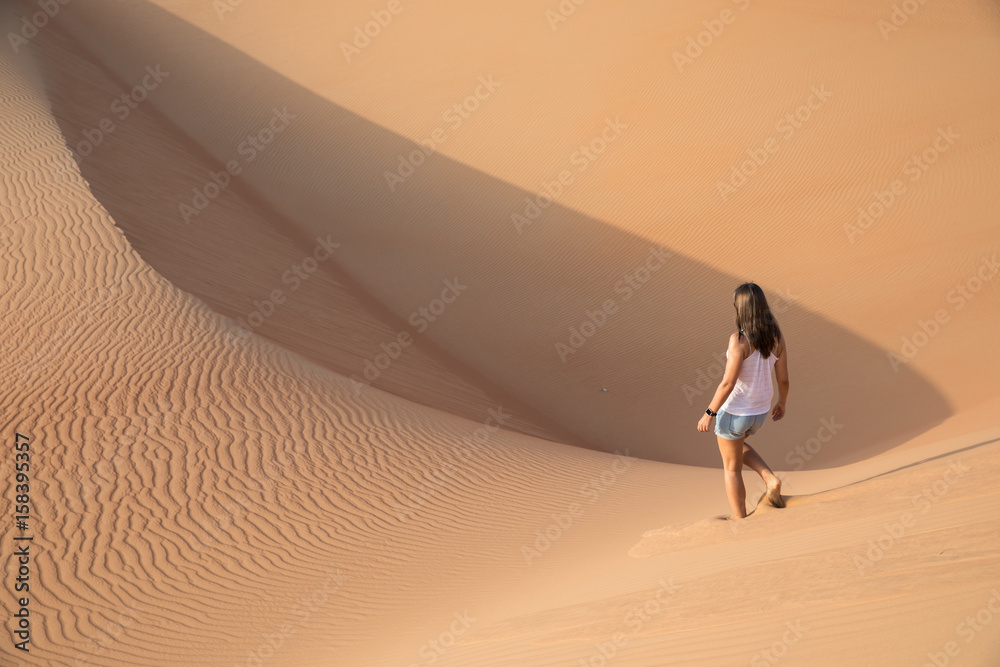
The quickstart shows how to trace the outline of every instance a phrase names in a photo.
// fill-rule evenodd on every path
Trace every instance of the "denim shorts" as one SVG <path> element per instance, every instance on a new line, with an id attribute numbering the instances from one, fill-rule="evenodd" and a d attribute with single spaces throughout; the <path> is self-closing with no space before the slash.
<path id="1" fill-rule="evenodd" d="M 721 409 L 716 415 L 715 432 L 717 436 L 731 440 L 735 440 L 752 435 L 757 432 L 766 420 L 768 413 L 747 416 L 730 414 Z"/>

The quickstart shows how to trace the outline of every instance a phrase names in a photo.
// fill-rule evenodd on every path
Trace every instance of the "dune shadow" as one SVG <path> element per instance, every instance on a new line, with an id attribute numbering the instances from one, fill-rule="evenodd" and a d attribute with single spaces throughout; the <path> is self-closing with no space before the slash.
<path id="1" fill-rule="evenodd" d="M 79 40 L 122 81 L 137 81 L 148 63 L 159 63 L 172 77 L 144 102 L 166 118 L 176 142 L 108 143 L 80 160 L 80 168 L 95 194 L 146 261 L 168 279 L 233 318 L 242 311 L 224 295 L 244 288 L 237 277 L 260 274 L 259 249 L 217 248 L 218 262 L 178 261 L 177 255 L 222 242 L 211 232 L 213 215 L 239 195 L 272 224 L 272 233 L 308 253 L 317 238 L 329 235 L 342 245 L 329 264 L 376 302 L 379 316 L 433 345 L 455 362 L 471 385 L 486 384 L 515 399 L 572 443 L 659 461 L 719 467 L 715 435 L 698 433 L 695 427 L 722 372 L 716 360 L 733 328 L 732 291 L 745 277 L 728 274 L 666 248 L 667 260 L 653 262 L 659 251 L 650 241 L 556 203 L 541 208 L 527 226 L 514 215 L 528 216 L 539 195 L 435 152 L 392 191 L 384 175 L 422 146 L 327 100 L 213 36 L 151 3 L 135 0 L 108 8 L 68 7 L 59 18 L 67 34 Z M 796 302 L 770 295 L 790 347 L 791 391 L 787 418 L 767 425 L 753 443 L 777 470 L 786 468 L 796 448 L 815 441 L 806 468 L 821 468 L 854 462 L 892 448 L 950 416 L 951 409 L 941 392 L 906 365 L 893 370 L 884 351 Z M 211 171 L 224 170 L 247 135 L 268 124 L 276 109 L 295 115 L 285 130 L 201 213 L 185 224 L 178 211 Z M 325 332 L 314 323 L 317 309 L 336 310 L 336 300 L 320 292 L 303 297 L 308 307 L 276 313 L 283 326 L 267 330 L 271 339 L 330 367 L 324 336 L 353 336 L 349 328 Z M 108 98 L 105 90 L 52 95 L 54 109 L 70 147 L 78 144 Z M 449 279 L 466 287 L 441 318 L 421 332 L 407 316 L 438 293 Z M 616 307 L 577 348 L 570 339 L 609 299 Z M 204 162 L 202 173 L 172 173 L 180 147 Z M 627 292 L 621 280 L 642 274 L 648 277 Z M 48 65 L 47 81 L 58 94 L 57 75 Z M 434 377 L 413 393 L 432 395 Z M 302 342 L 301 331 L 311 331 L 316 344 Z M 183 248 L 170 240 L 178 235 L 191 242 Z M 135 116 L 119 122 L 124 133 L 135 120 Z"/>

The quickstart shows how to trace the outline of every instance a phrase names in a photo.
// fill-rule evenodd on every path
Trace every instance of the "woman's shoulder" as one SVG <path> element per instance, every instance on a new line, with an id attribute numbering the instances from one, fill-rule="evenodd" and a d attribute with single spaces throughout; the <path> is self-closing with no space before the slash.
<path id="1" fill-rule="evenodd" d="M 751 346 L 748 337 L 740 331 L 731 334 L 729 342 L 729 349 L 738 348 L 741 350 L 741 356 L 745 359 L 751 352 Z"/>

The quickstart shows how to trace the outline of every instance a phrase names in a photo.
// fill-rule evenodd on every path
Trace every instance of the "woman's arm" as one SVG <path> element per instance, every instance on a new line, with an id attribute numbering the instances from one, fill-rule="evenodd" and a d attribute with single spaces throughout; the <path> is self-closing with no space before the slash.
<path id="1" fill-rule="evenodd" d="M 785 410 L 785 404 L 789 387 L 789 382 L 787 360 L 787 348 L 783 335 L 780 342 L 781 350 L 781 354 L 776 361 L 774 366 L 779 390 L 779 399 L 772 411 L 772 416 L 773 420 L 779 420 L 784 416 Z"/>
<path id="2" fill-rule="evenodd" d="M 723 378 L 708 406 L 713 412 L 717 412 L 725 402 L 734 388 L 743 363 L 743 352 L 738 332 L 730 336 L 727 363 Z M 707 413 L 702 415 L 697 428 L 701 432 L 708 432 L 711 418 Z"/>
<path id="3" fill-rule="evenodd" d="M 727 365 L 722 379 L 713 398 L 708 407 L 714 412 L 718 411 L 725 402 L 734 388 L 742 367 L 743 359 L 743 352 L 738 333 L 733 333 L 729 342 Z"/>

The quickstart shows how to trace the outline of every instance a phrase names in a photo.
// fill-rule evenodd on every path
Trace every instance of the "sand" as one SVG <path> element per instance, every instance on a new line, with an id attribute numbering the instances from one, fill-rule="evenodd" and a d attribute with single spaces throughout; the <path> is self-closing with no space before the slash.
<path id="1" fill-rule="evenodd" d="M 674 2 L 346 3 L 182 0 L 46 3 L 22 1 L 1 8 L 0 94 L 4 343 L 4 591 L 7 628 L 18 629 L 17 550 L 29 543 L 29 653 L 4 639 L 0 665 L 688 665 L 995 664 L 1000 658 L 1000 565 L 995 476 L 1000 462 L 997 332 L 999 327 L 1000 9 L 986 1 L 907 3 Z M 746 279 L 762 285 L 789 343 L 789 414 L 749 439 L 783 480 L 787 508 L 755 507 L 764 485 L 747 469 L 749 519 L 729 521 L 716 438 L 694 428 L 721 377 L 726 338 L 735 330 L 731 291 Z M 25 530 L 15 524 L 17 443 L 30 442 L 30 509 Z"/>

